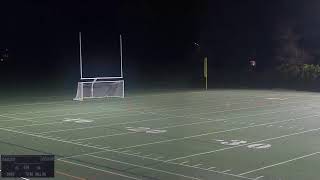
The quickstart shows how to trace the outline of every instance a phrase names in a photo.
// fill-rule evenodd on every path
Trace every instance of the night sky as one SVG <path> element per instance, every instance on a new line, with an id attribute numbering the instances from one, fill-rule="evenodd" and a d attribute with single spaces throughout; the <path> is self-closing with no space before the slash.
<path id="1" fill-rule="evenodd" d="M 240 67 L 246 67 L 250 57 L 255 57 L 260 70 L 270 67 L 274 62 L 275 33 L 282 27 L 290 26 L 301 37 L 298 43 L 318 57 L 320 45 L 320 2 L 315 0 L 304 1 L 286 0 L 256 0 L 168 1 L 135 0 L 105 1 L 98 2 L 90 1 L 66 1 L 64 2 L 36 0 L 32 1 L 5 1 L 1 2 L 0 48 L 9 48 L 9 59 L 0 63 L 1 78 L 6 81 L 23 83 L 25 78 L 33 78 L 40 82 L 49 80 L 62 87 L 68 84 L 72 87 L 79 78 L 78 61 L 78 31 L 94 34 L 98 30 L 108 35 L 122 33 L 124 41 L 124 52 L 125 74 L 127 81 L 136 83 L 150 80 L 159 81 L 166 81 L 170 79 L 183 79 L 187 81 L 194 81 L 201 76 L 201 59 L 204 55 L 209 57 L 209 69 L 215 70 L 232 71 Z M 198 42 L 201 46 L 200 50 L 194 47 L 193 42 Z"/>

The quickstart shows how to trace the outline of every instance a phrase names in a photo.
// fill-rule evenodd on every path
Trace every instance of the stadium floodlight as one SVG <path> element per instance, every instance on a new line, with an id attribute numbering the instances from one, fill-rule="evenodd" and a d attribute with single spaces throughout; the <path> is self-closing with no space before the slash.
<path id="1" fill-rule="evenodd" d="M 123 69 L 123 57 L 122 52 L 123 54 L 122 43 L 122 38 L 121 33 L 119 38 L 120 44 L 120 74 L 119 76 L 101 77 L 84 77 L 83 72 L 82 46 L 82 35 L 80 31 L 79 33 L 79 52 L 80 74 L 80 80 L 78 83 L 77 92 L 76 96 L 73 100 L 82 100 L 90 98 L 96 98 L 115 97 L 119 97 L 124 98 L 124 90 Z"/>

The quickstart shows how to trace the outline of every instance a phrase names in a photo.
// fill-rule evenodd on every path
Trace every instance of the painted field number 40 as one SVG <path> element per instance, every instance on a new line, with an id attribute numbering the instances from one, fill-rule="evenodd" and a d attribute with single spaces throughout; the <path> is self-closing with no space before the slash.
<path id="1" fill-rule="evenodd" d="M 215 141 L 219 142 L 224 145 L 232 146 L 236 146 L 244 144 L 248 143 L 246 142 L 248 141 L 240 140 L 232 140 L 228 141 L 224 140 L 217 140 Z M 269 144 L 262 143 L 259 143 L 255 144 L 250 144 L 246 146 L 247 148 L 254 149 L 267 149 L 271 147 L 271 145 Z"/>
<path id="2" fill-rule="evenodd" d="M 168 132 L 165 130 L 153 129 L 146 127 L 127 127 L 125 128 L 129 131 L 138 132 L 145 133 L 156 134 Z"/>

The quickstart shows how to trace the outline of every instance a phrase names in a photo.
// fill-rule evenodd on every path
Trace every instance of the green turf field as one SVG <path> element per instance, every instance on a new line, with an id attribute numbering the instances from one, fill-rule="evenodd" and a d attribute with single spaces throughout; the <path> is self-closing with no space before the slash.
<path id="1" fill-rule="evenodd" d="M 318 180 L 320 176 L 320 94 L 316 93 L 273 90 L 224 90 L 198 91 L 174 91 L 170 92 L 138 93 L 132 94 L 123 99 L 109 99 L 89 100 L 81 102 L 70 100 L 74 97 L 54 97 L 30 98 L 7 100 L 0 105 L 0 154 L 52 154 L 56 155 L 55 179 L 67 180 L 124 180 L 128 179 L 155 180 L 242 180 Z"/>

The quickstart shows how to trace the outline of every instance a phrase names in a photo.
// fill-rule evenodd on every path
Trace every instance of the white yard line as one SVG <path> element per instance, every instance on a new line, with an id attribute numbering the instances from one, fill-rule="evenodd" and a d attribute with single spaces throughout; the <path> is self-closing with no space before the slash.
<path id="1" fill-rule="evenodd" d="M 182 159 L 193 157 L 201 155 L 211 154 L 222 151 L 236 148 L 246 146 L 253 144 L 264 142 L 265 142 L 273 140 L 280 139 L 297 135 L 304 134 L 310 132 L 319 131 L 320 129 L 320 128 L 315 128 L 317 129 L 312 129 L 305 131 L 289 134 L 276 137 L 272 138 L 270 138 L 253 142 L 231 147 L 219 149 L 211 151 L 210 151 L 199 153 L 194 154 L 182 157 L 180 157 L 172 159 L 166 160 L 166 162 L 170 162 Z"/>
<path id="2" fill-rule="evenodd" d="M 178 127 L 182 127 L 186 126 L 202 124 L 214 122 L 218 122 L 226 120 L 230 120 L 242 118 L 259 116 L 264 115 L 278 113 L 284 112 L 297 110 L 304 109 L 312 109 L 310 108 L 299 108 L 295 109 L 291 109 L 280 111 L 275 111 L 263 113 L 254 114 L 252 115 L 240 116 L 233 118 L 224 118 L 211 120 L 205 121 L 196 122 L 192 123 L 177 125 L 161 127 L 157 128 L 158 129 L 169 129 Z M 140 132 L 128 132 L 126 133 L 122 133 L 107 135 L 98 136 L 85 138 L 70 140 L 73 141 L 80 141 L 92 139 L 96 139 L 108 137 L 119 136 L 131 134 L 135 134 Z"/>
<path id="3" fill-rule="evenodd" d="M 16 117 L 9 115 L 0 114 L 0 117 L 10 118 L 7 120 L 1 120 L 0 123 L 6 121 L 6 122 L 10 121 L 14 122 L 15 121 L 24 121 L 35 122 L 37 121 L 34 121 L 26 119 Z"/>
<path id="4" fill-rule="evenodd" d="M 72 110 L 76 110 L 82 107 L 78 105 L 80 104 L 61 104 L 64 106 L 79 106 L 76 108 L 71 108 L 65 109 L 67 108 L 60 109 L 56 110 L 58 109 L 40 111 L 36 111 L 17 113 L 6 113 L 6 115 L 18 115 L 35 114 L 44 113 L 60 111 Z M 157 108 L 157 110 L 161 110 L 172 109 L 172 107 L 180 106 L 178 105 L 180 104 L 175 104 L 174 106 L 170 105 L 169 107 L 168 105 L 162 106 L 158 106 L 152 107 L 149 109 Z M 247 98 L 238 97 L 237 98 L 227 99 L 230 101 L 237 100 L 237 101 L 241 100 L 245 100 L 247 101 L 243 101 L 249 103 L 253 101 L 251 100 L 246 100 L 249 99 Z M 104 109 L 105 102 L 99 102 L 94 105 L 100 105 L 102 106 L 98 108 Z M 200 105 L 204 103 L 203 98 L 198 101 L 200 102 L 194 103 L 189 104 L 191 105 L 198 104 Z M 260 96 L 262 95 L 256 96 L 251 96 L 251 98 L 264 98 L 265 96 L 266 95 Z M 146 103 L 136 104 L 132 104 L 132 102 L 128 102 L 132 105 L 136 106 L 139 105 L 143 105 Z M 230 103 L 230 105 L 242 104 L 243 102 L 242 102 L 240 103 Z M 129 104 L 115 104 L 117 105 L 121 105 L 125 106 L 129 105 Z M 209 98 L 209 100 L 213 100 L 217 98 L 215 97 L 213 98 Z M 218 107 L 223 107 L 223 105 L 219 105 L 221 106 L 215 106 Z M 116 112 L 120 112 L 123 110 L 118 110 L 120 111 L 113 111 Z M 180 105 L 185 105 L 185 103 L 181 104 Z M 140 108 L 133 108 L 136 109 L 142 109 Z M 204 99 L 204 100 L 208 100 L 208 98 Z M 70 102 L 72 102 L 71 100 Z M 192 102 L 194 102 L 193 100 Z M 101 112 L 103 112 L 102 110 Z M 162 107 L 164 108 L 161 108 Z"/>
<path id="5" fill-rule="evenodd" d="M 67 102 L 74 102 L 71 100 L 61 100 L 63 101 L 58 101 L 44 102 L 28 103 L 22 104 L 6 105 L 1 105 L 0 108 L 15 107 L 27 106 L 38 105 L 45 105 L 50 104 L 48 105 L 53 104 L 61 104 Z"/>
<path id="6" fill-rule="evenodd" d="M 291 162 L 306 158 L 307 157 L 308 157 L 320 154 L 320 152 L 317 152 L 309 154 L 302 156 L 298 157 L 285 161 L 273 164 L 260 168 L 252 170 L 239 174 L 239 175 L 243 175 L 259 171 L 273 167 L 285 164 Z"/>
<path id="7" fill-rule="evenodd" d="M 60 161 L 71 164 L 79 166 L 84 167 L 98 171 L 104 172 L 107 173 L 114 175 L 120 176 L 123 177 L 130 179 L 138 180 L 142 180 L 139 178 L 133 177 L 122 174 L 109 171 L 102 169 L 100 169 L 89 166 L 77 163 L 65 160 L 58 159 L 60 160 L 57 161 Z"/>
<path id="8" fill-rule="evenodd" d="M 96 112 L 90 112 L 82 113 L 70 114 L 66 114 L 60 115 L 62 114 L 50 116 L 44 116 L 28 118 L 24 118 L 24 120 L 38 119 L 43 118 L 59 117 L 64 116 L 81 115 L 86 114 L 103 113 L 103 111 L 100 111 Z M 174 109 L 170 108 L 170 110 L 166 110 L 167 108 L 163 108 L 163 109 L 167 111 L 164 112 L 167 112 L 181 110 L 192 108 L 191 104 L 192 105 L 196 103 L 191 103 L 190 106 L 182 108 L 178 108 Z M 118 111 L 112 111 L 111 114 L 116 113 L 123 113 L 121 109 L 120 111 L 116 110 Z M 207 106 L 210 107 L 223 107 L 223 105 L 218 105 L 220 106 Z M 100 116 L 110 115 L 110 111 L 108 114 L 103 114 Z M 233 104 L 243 104 L 241 103 L 230 103 Z M 100 107 L 98 108 L 104 110 L 103 106 L 100 108 Z M 265 97 L 263 96 L 256 96 L 257 98 L 260 97 Z M 251 100 L 249 100 L 248 103 L 251 103 Z M 141 112 L 139 111 L 131 111 L 134 112 Z M 203 104 L 203 100 L 202 102 L 198 102 L 202 104 Z M 246 98 L 242 99 L 244 100 L 248 99 Z M 162 109 L 157 109 L 157 110 L 161 110 Z M 15 115 L 16 114 L 12 114 L 10 115 Z M 292 102 L 290 103 L 294 103 L 296 102 Z M 127 108 L 126 111 L 128 111 Z M 166 114 L 169 115 L 171 114 Z M 267 100 L 266 102 L 268 102 Z M 288 104 L 290 104 L 289 102 Z M 263 105 L 262 107 L 264 107 Z M 30 113 L 29 111 L 28 113 Z M 33 113 L 35 113 L 34 111 Z M 11 114 L 7 114 L 9 115 Z"/>
<path id="9" fill-rule="evenodd" d="M 116 160 L 103 157 L 101 157 L 93 155 L 88 155 L 88 156 L 109 161 L 118 163 L 127 165 L 137 167 L 144 169 L 150 170 L 163 173 L 172 175 L 181 177 L 195 180 L 200 180 L 200 178 L 193 177 L 180 174 L 168 171 L 167 171 L 156 169 L 149 167 L 138 165 L 130 163 L 120 161 Z"/>
<path id="10" fill-rule="evenodd" d="M 182 165 L 188 163 L 190 161 L 183 161 L 185 162 L 181 162 L 180 165 Z"/>
<path id="11" fill-rule="evenodd" d="M 155 121 L 161 119 L 171 119 L 167 117 L 168 118 L 158 118 L 142 120 L 138 121 L 126 122 L 121 123 L 117 123 L 106 125 L 101 125 L 85 127 L 69 129 L 57 130 L 49 131 L 38 133 L 36 134 L 46 134 L 60 132 L 73 131 L 77 130 L 90 129 L 95 128 L 108 127 L 118 125 L 134 124 L 137 123 L 142 122 Z"/>
<path id="12" fill-rule="evenodd" d="M 21 134 L 31 136 L 40 138 L 54 141 L 59 142 L 71 144 L 79 146 L 85 147 L 102 150 L 105 152 L 112 152 L 125 155 L 130 156 L 138 157 L 143 159 L 144 158 L 149 159 L 160 162 L 166 162 L 166 161 L 142 156 L 125 153 L 122 153 L 118 151 L 114 150 L 107 149 L 99 147 L 89 145 L 85 145 L 73 142 L 51 138 L 39 135 L 27 133 L 9 129 L 1 128 L 0 129 L 1 130 L 2 130 L 15 133 L 17 134 Z M 217 173 L 220 174 L 228 175 L 252 180 L 252 178 L 248 178 L 232 174 L 225 173 L 219 172 L 221 171 L 216 171 L 204 169 L 203 168 L 193 167 L 195 168 Z M 93 153 L 87 153 L 80 156 L 86 155 L 95 154 Z M 57 160 L 63 161 L 61 160 L 66 159 L 68 158 L 61 158 Z M 168 162 L 170 163 L 167 164 L 173 164 L 178 165 L 180 164 Z M 190 167 L 192 167 L 187 165 L 182 165 L 180 166 Z M 76 155 L 79 156 L 81 155 Z M 73 157 L 75 157 L 74 155 Z"/>
<path id="13" fill-rule="evenodd" d="M 54 141 L 66 143 L 80 146 L 92 148 L 102 150 L 104 150 L 99 152 L 102 152 L 113 152 L 126 155 L 129 156 L 134 156 L 142 158 L 147 158 L 155 161 L 162 162 L 166 163 L 179 165 L 181 164 L 166 161 L 157 159 L 140 156 L 126 153 L 122 153 L 116 150 L 110 150 L 103 148 L 89 145 L 85 145 L 73 142 L 51 138 L 39 135 L 27 133 L 9 129 L 1 128 L 0 129 L 1 130 L 12 132 L 14 133 L 27 135 L 44 139 L 52 140 Z M 257 141 L 258 142 L 270 141 L 271 140 L 283 138 L 292 136 L 306 133 L 320 130 L 320 128 L 316 128 L 318 129 L 313 129 L 306 131 L 286 135 L 273 138 L 270 138 L 265 140 Z M 93 152 L 95 153 L 89 153 L 80 155 L 76 155 L 72 157 L 78 156 L 81 156 L 86 155 L 99 153 L 97 152 Z M 228 173 L 223 173 L 219 171 L 212 171 L 213 172 L 219 173 L 222 174 L 227 174 L 228 176 Z M 211 171 L 211 170 L 206 169 L 202 168 L 198 168 L 196 169 L 201 169 L 209 171 Z M 236 147 L 232 147 L 230 148 L 224 148 L 223 150 L 234 148 Z M 181 165 L 182 166 L 190 167 L 192 166 L 185 165 Z M 212 152 L 205 152 L 206 154 Z M 222 149 L 218 150 L 221 151 L 222 151 Z M 311 116 L 314 117 L 316 116 Z M 241 146 L 236 146 L 239 147 Z"/>
<path id="14" fill-rule="evenodd" d="M 260 176 L 256 178 L 253 180 L 258 180 L 264 177 L 265 176 Z"/>
<path id="15" fill-rule="evenodd" d="M 176 116 L 168 114 L 168 117 L 163 117 L 152 119 L 144 120 L 140 121 L 136 121 L 123 123 L 121 124 L 134 124 L 134 123 L 150 121 L 162 119 L 168 119 L 176 117 L 185 118 L 196 118 L 198 117 L 189 116 L 191 115 L 186 115 Z M 40 134 L 46 134 L 58 132 L 73 131 L 77 130 L 88 129 L 100 127 L 109 127 L 110 125 L 101 126 L 101 125 L 99 126 L 92 126 L 80 128 L 73 128 L 61 130 L 45 131 L 47 132 L 39 133 Z M 195 115 L 210 114 L 219 113 L 223 112 L 236 111 L 250 109 L 260 108 L 261 107 L 274 106 L 274 104 L 270 105 L 264 106 L 258 106 L 246 108 L 242 108 L 229 110 L 217 111 L 210 112 L 198 113 Z M 290 102 L 292 103 L 288 103 L 286 104 L 297 103 L 295 102 Z M 283 105 L 282 103 L 281 105 Z"/>
<path id="16" fill-rule="evenodd" d="M 226 170 L 220 172 L 226 173 L 224 172 L 230 172 L 232 170 L 230 169 Z"/>
<path id="17" fill-rule="evenodd" d="M 204 164 L 199 163 L 201 164 L 192 165 L 192 167 L 198 167 Z"/>
<path id="18" fill-rule="evenodd" d="M 156 144 L 166 143 L 168 142 L 179 141 L 192 138 L 205 136 L 214 134 L 227 132 L 234 131 L 242 129 L 245 129 L 255 127 L 265 126 L 267 125 L 280 123 L 285 122 L 296 121 L 296 120 L 308 118 L 313 117 L 319 117 L 320 115 L 311 115 L 313 116 L 308 116 L 297 118 L 293 118 L 286 120 L 274 122 L 267 123 L 250 126 L 235 128 L 227 130 L 213 132 L 201 134 L 179 138 L 165 140 L 148 143 L 141 144 L 130 146 L 114 149 L 117 150 L 121 150 L 125 149 L 138 147 L 151 145 Z"/>

